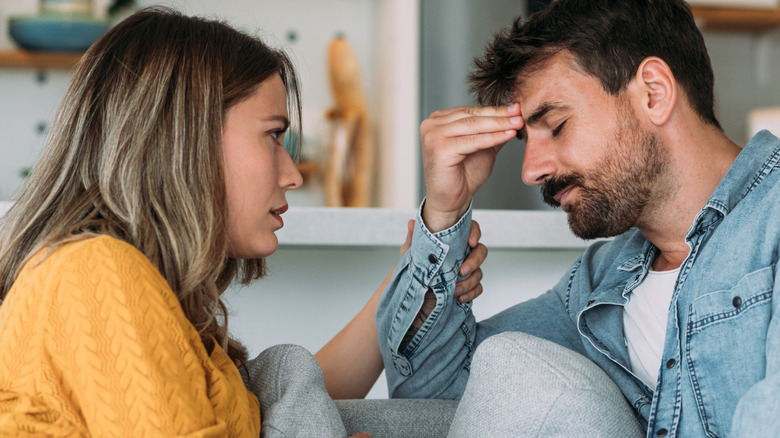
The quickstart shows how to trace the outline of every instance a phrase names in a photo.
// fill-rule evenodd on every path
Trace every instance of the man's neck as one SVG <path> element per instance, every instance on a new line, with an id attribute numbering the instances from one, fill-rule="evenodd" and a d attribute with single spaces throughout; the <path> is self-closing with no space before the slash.
<path id="1" fill-rule="evenodd" d="M 731 166 L 741 149 L 720 131 L 708 126 L 704 129 L 673 133 L 672 139 L 664 139 L 669 147 L 671 168 L 667 181 L 676 186 L 672 189 L 660 194 L 658 201 L 648 206 L 647 212 L 637 225 L 642 234 L 660 250 L 653 264 L 653 269 L 659 271 L 670 270 L 679 267 L 688 255 L 690 249 L 685 238 L 695 219 Z"/>

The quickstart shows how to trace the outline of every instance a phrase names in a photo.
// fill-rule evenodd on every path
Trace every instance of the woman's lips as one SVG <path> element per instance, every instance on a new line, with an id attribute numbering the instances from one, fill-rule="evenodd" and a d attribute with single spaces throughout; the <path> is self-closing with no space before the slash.
<path id="1" fill-rule="evenodd" d="M 282 227 L 284 226 L 284 222 L 281 216 L 284 213 L 288 210 L 288 205 L 285 205 L 277 209 L 275 209 L 270 212 L 280 223 Z"/>

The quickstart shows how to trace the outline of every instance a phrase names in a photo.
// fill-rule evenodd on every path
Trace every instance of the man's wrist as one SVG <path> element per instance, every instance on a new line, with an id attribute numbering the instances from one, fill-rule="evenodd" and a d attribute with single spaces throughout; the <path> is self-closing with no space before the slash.
<path id="1" fill-rule="evenodd" d="M 470 203 L 468 203 L 458 211 L 452 212 L 439 212 L 424 205 L 421 214 L 422 219 L 425 226 L 430 232 L 435 233 L 445 230 L 455 225 L 468 210 Z"/>

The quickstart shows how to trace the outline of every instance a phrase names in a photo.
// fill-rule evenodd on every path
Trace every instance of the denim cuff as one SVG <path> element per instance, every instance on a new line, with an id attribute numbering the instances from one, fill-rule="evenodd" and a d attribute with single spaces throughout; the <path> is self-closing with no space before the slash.
<path id="1" fill-rule="evenodd" d="M 431 285 L 456 281 L 458 277 L 458 270 L 470 251 L 468 244 L 468 238 L 471 224 L 472 208 L 470 204 L 466 213 L 451 227 L 433 234 L 425 225 L 422 219 L 422 210 L 426 200 L 423 200 L 418 211 L 410 253 L 418 269 L 423 273 L 422 283 Z M 432 283 L 432 277 L 438 274 L 439 280 Z"/>

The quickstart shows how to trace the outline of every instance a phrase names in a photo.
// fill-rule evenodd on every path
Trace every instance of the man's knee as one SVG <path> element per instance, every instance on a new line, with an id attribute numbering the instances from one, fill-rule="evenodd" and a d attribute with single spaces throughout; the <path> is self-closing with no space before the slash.
<path id="1" fill-rule="evenodd" d="M 496 373 L 502 375 L 511 374 L 513 380 L 528 383 L 535 382 L 545 385 L 555 384 L 588 389 L 607 387 L 611 390 L 618 389 L 604 371 L 588 358 L 567 348 L 546 340 L 520 332 L 506 332 L 489 337 L 477 347 L 471 369 L 473 374 Z"/>

